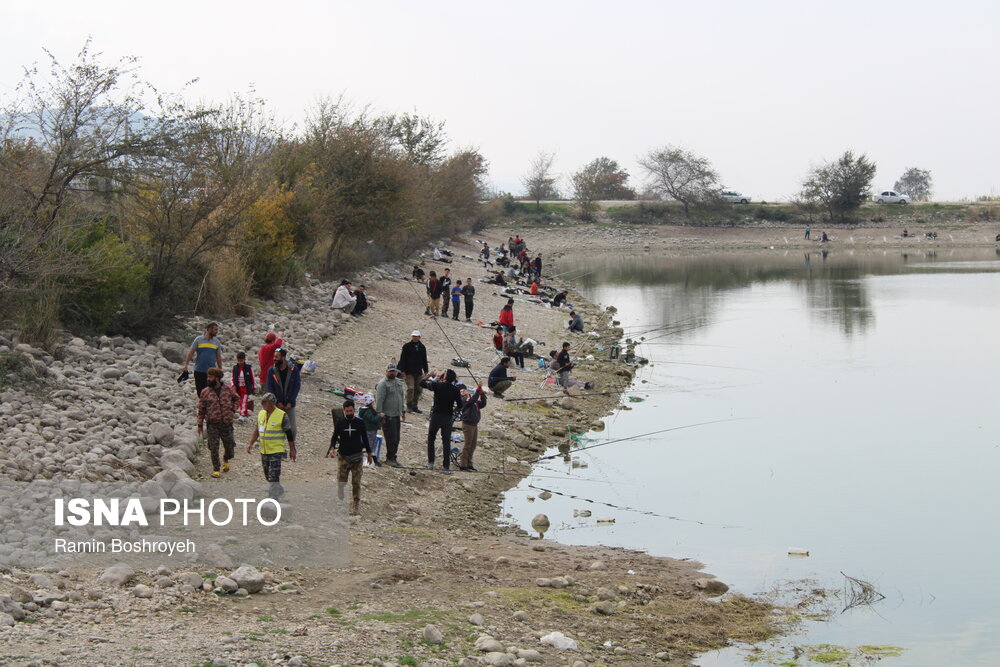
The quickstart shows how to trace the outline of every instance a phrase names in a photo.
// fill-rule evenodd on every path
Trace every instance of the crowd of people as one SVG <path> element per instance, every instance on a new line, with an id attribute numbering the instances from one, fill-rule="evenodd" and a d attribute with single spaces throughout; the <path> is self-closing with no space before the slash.
<path id="1" fill-rule="evenodd" d="M 420 330 L 414 329 L 396 361 L 388 364 L 372 395 L 347 390 L 336 417 L 327 456 L 337 459 L 337 480 L 342 498 L 349 480 L 352 488 L 351 514 L 360 511 L 360 482 L 364 465 L 381 465 L 381 444 L 385 444 L 385 466 L 403 467 L 398 459 L 401 429 L 409 414 L 423 414 L 419 404 L 425 389 L 433 395 L 428 418 L 426 467 L 433 470 L 437 464 L 437 439 L 441 440 L 441 471 L 450 475 L 455 462 L 461 471 L 475 472 L 474 459 L 479 426 L 488 391 L 501 400 L 518 378 L 508 373 L 512 363 L 521 371 L 532 370 L 525 359 L 535 358 L 538 341 L 519 335 L 514 316 L 515 298 L 510 295 L 495 321 L 488 325 L 499 360 L 486 377 L 486 390 L 477 380 L 470 384 L 460 381 L 454 369 L 432 374 Z M 296 406 L 302 382 L 301 365 L 291 357 L 282 332 L 267 331 L 257 354 L 258 366 L 255 373 L 244 351 L 238 351 L 226 383 L 219 324 L 212 322 L 193 341 L 182 365 L 179 383 L 187 379 L 192 362 L 197 404 L 197 428 L 209 451 L 214 479 L 229 471 L 236 449 L 234 422 L 257 419 L 246 447 L 248 453 L 258 446 L 269 496 L 278 500 L 285 493 L 280 481 L 283 460 L 296 461 Z M 425 315 L 435 319 L 463 319 L 471 324 L 475 306 L 476 287 L 472 278 L 453 280 L 449 268 L 427 273 L 415 265 L 411 277 L 424 283 L 427 296 Z M 542 255 L 530 259 L 525 242 L 518 235 L 494 250 L 484 243 L 480 258 L 487 267 L 493 264 L 510 267 L 511 294 L 519 294 L 516 285 L 527 287 L 532 296 L 541 293 Z M 543 384 L 552 377 L 566 394 L 571 387 L 592 387 L 572 378 L 571 342 L 564 342 L 560 352 L 553 350 L 537 366 L 548 372 Z M 352 291 L 352 282 L 344 279 L 332 295 L 331 308 L 359 316 L 369 307 L 364 284 Z M 569 332 L 583 332 L 584 322 L 572 309 L 566 327 Z M 546 301 L 530 301 L 566 308 L 567 291 L 560 291 Z M 434 257 L 442 262 L 452 254 L 436 247 Z M 260 409 L 254 416 L 254 396 L 259 397 Z M 461 452 L 452 445 L 460 440 Z"/>

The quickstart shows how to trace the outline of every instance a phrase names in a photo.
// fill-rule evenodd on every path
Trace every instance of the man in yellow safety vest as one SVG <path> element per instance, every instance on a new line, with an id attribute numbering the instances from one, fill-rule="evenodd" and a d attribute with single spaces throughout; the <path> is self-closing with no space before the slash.
<path id="1" fill-rule="evenodd" d="M 261 459 L 265 478 L 270 484 L 269 497 L 277 499 L 285 492 L 280 483 L 281 463 L 286 454 L 286 438 L 288 446 L 288 455 L 291 461 L 296 461 L 295 433 L 285 412 L 275 407 L 276 397 L 271 393 L 265 393 L 261 399 L 262 408 L 257 417 L 258 429 L 253 432 L 247 447 L 247 452 L 251 453 L 254 443 L 260 442 Z"/>

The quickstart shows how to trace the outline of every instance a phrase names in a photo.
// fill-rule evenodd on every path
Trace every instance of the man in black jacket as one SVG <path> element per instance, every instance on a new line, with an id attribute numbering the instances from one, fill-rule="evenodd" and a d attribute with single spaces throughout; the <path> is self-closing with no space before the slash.
<path id="1" fill-rule="evenodd" d="M 422 413 L 418 405 L 422 390 L 420 381 L 429 368 L 428 365 L 426 347 L 420 342 L 420 330 L 414 330 L 411 335 L 411 341 L 403 345 L 397 367 L 406 385 L 406 411 L 413 413 Z"/>
<path id="2" fill-rule="evenodd" d="M 439 296 L 440 302 L 440 313 L 442 317 L 447 317 L 448 313 L 448 307 L 451 296 L 452 280 L 450 276 L 450 269 L 446 268 L 443 274 L 439 279 L 439 286 L 440 292 Z"/>
<path id="3" fill-rule="evenodd" d="M 472 283 L 472 279 L 468 278 L 466 282 L 463 286 L 462 291 L 464 298 L 464 304 L 465 318 L 466 322 L 472 322 L 471 317 L 474 306 L 474 299 L 476 291 L 475 287 Z"/>
<path id="4" fill-rule="evenodd" d="M 332 458 L 336 451 L 338 467 L 337 473 L 338 489 L 338 498 L 343 499 L 345 487 L 350 474 L 352 486 L 352 501 L 350 515 L 359 515 L 360 499 L 360 484 L 365 454 L 370 465 L 373 459 L 364 421 L 355 415 L 355 405 L 353 401 L 348 400 L 343 403 L 344 417 L 336 422 L 327 456 Z"/>
<path id="5" fill-rule="evenodd" d="M 488 379 L 488 388 L 493 391 L 494 396 L 503 399 L 503 392 L 507 390 L 516 379 L 515 377 L 506 375 L 510 364 L 510 357 L 505 356 L 501 358 L 500 363 L 491 370 Z"/>
<path id="6" fill-rule="evenodd" d="M 443 448 L 443 474 L 450 474 L 451 436 L 455 411 L 461 409 L 462 403 L 459 389 L 455 384 L 457 377 L 453 369 L 448 369 L 443 378 L 429 379 L 429 374 L 425 374 L 420 384 L 434 393 L 434 397 L 431 411 L 427 442 L 428 460 L 427 469 L 433 469 L 435 458 L 435 440 L 437 433 L 441 432 Z"/>

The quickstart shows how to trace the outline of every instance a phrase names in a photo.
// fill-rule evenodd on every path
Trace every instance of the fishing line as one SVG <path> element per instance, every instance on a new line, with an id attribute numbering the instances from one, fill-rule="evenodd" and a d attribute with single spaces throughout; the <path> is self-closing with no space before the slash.
<path id="1" fill-rule="evenodd" d="M 449 344 L 453 349 L 459 359 L 464 359 L 464 358 L 450 338 L 439 321 L 437 316 L 431 315 L 431 317 L 437 325 L 440 330 Z M 469 373 L 478 386 L 482 384 L 472 370 L 471 365 L 467 367 Z M 420 296 L 412 282 L 406 281 L 414 292 L 416 298 L 420 301 Z"/>
<path id="2" fill-rule="evenodd" d="M 700 520 L 683 518 L 677 516 L 660 514 L 656 512 L 595 500 L 589 498 L 529 484 L 528 487 L 534 490 L 542 491 L 591 504 L 598 505 L 618 510 L 681 522 L 693 523 L 705 526 L 724 528 L 745 528 L 744 526 L 717 524 L 708 523 Z"/>
<path id="3" fill-rule="evenodd" d="M 618 439 L 610 440 L 573 449 L 572 452 L 578 452 L 617 443 L 625 442 L 658 434 L 702 426 L 734 421 L 739 421 L 749 419 L 745 417 L 738 418 L 728 418 L 668 428 Z M 528 463 L 535 463 L 546 460 L 563 457 L 563 453 L 556 454 L 539 457 Z"/>

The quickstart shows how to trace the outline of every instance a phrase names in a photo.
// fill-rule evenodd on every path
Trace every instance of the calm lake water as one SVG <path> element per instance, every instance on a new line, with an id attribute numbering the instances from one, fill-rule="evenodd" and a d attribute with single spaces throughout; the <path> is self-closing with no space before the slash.
<path id="1" fill-rule="evenodd" d="M 1000 379 L 1000 250 L 940 251 L 936 253 L 767 251 L 672 259 L 644 255 L 586 259 L 597 271 L 584 279 L 589 299 L 619 308 L 617 317 L 630 335 L 647 338 L 638 351 L 653 363 L 640 371 L 628 395 L 645 399 L 606 419 L 606 430 L 588 434 L 596 441 L 629 437 L 671 427 L 717 422 L 573 453 L 589 466 L 575 469 L 558 458 L 537 467 L 536 474 L 506 495 L 505 510 L 529 532 L 531 516 L 544 511 L 554 524 L 545 537 L 569 543 L 621 545 L 665 556 L 695 559 L 738 592 L 756 595 L 799 581 L 841 591 L 845 574 L 871 582 L 886 598 L 875 605 L 839 613 L 844 604 L 834 599 L 835 613 L 825 622 L 810 622 L 782 644 L 893 645 L 907 650 L 882 664 L 911 666 L 1000 665 L 1000 442 L 997 383 Z M 702 666 L 742 665 L 747 652 L 734 648 L 702 656 Z M 543 488 L 557 493 L 549 501 L 527 502 Z M 809 557 L 789 557 L 790 546 L 809 550 Z M 573 518 L 573 509 L 591 509 L 591 518 Z M 604 517 L 616 519 L 613 525 L 597 524 Z"/>

